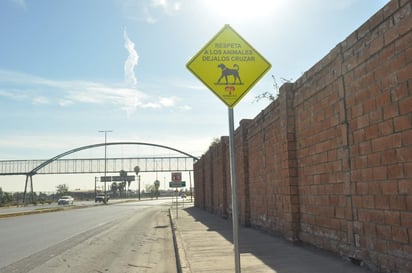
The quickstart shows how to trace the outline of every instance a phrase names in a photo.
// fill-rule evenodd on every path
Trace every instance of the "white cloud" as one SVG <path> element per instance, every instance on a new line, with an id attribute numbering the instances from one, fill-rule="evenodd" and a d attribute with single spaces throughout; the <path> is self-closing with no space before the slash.
<path id="1" fill-rule="evenodd" d="M 63 99 L 59 101 L 59 105 L 63 107 L 72 105 L 73 103 L 73 101 L 65 99 Z"/>
<path id="2" fill-rule="evenodd" d="M 160 98 L 160 99 L 159 103 L 164 106 L 166 107 L 170 107 L 175 105 L 176 98 L 172 97 L 167 98 L 163 97 L 165 98 Z"/>
<path id="3" fill-rule="evenodd" d="M 0 97 L 6 97 L 7 99 L 24 101 L 28 100 L 35 105 L 56 104 L 62 107 L 68 107 L 77 103 L 90 104 L 111 105 L 117 107 L 130 114 L 134 112 L 137 108 L 150 108 L 157 109 L 174 107 L 179 108 L 176 104 L 178 99 L 175 97 L 152 97 L 140 91 L 137 87 L 137 79 L 134 70 L 138 63 L 139 57 L 134 42 L 130 39 L 126 30 L 123 31 L 124 42 L 124 46 L 128 52 L 128 56 L 124 64 L 124 73 L 125 83 L 121 84 L 110 84 L 88 81 L 79 81 L 75 80 L 67 81 L 52 80 L 28 74 L 4 70 L 0 70 Z M 157 1 L 157 6 L 168 6 L 168 1 Z"/>
<path id="4" fill-rule="evenodd" d="M 151 14 L 148 8 L 145 7 L 143 10 L 144 16 L 144 20 L 149 24 L 153 24 L 157 22 L 157 19 L 153 16 Z"/>
<path id="5" fill-rule="evenodd" d="M 204 84 L 199 81 L 200 80 L 195 79 L 188 81 L 183 79 L 179 79 L 179 81 L 173 82 L 173 85 L 180 87 L 184 89 L 199 90 L 209 90 Z"/>
<path id="6" fill-rule="evenodd" d="M 172 16 L 179 12 L 182 8 L 182 4 L 180 0 L 138 0 L 140 1 L 132 0 L 122 0 L 121 3 L 125 14 L 129 19 L 139 21 L 144 21 L 149 24 L 153 24 L 157 22 L 161 18 L 164 16 Z"/>
<path id="7" fill-rule="evenodd" d="M 175 107 L 179 107 L 177 105 L 178 97 L 155 97 L 141 91 L 136 86 L 128 87 L 123 84 L 110 84 L 88 81 L 64 81 L 52 80 L 17 72 L 0 70 L 0 86 L 4 86 L 0 88 L 0 97 L 17 101 L 29 101 L 34 104 L 38 105 L 45 104 L 57 104 L 63 107 L 67 107 L 78 103 L 87 104 L 110 105 L 121 109 L 129 114 L 134 112 L 138 108 L 152 108 L 157 109 Z"/>
<path id="8" fill-rule="evenodd" d="M 17 91 L 12 92 L 8 90 L 1 90 L 0 88 L 0 97 L 3 97 L 15 100 L 23 100 L 27 98 L 28 97 L 24 95 Z"/>
<path id="9" fill-rule="evenodd" d="M 118 107 L 124 111 L 128 114 L 133 113 L 138 107 L 142 107 L 146 100 L 150 99 L 147 95 L 133 88 L 104 86 L 106 85 L 92 83 L 94 84 L 87 84 L 83 85 L 83 88 L 78 88 L 71 90 L 67 96 L 68 100 L 82 103 L 91 104 L 112 105 Z"/>
<path id="10" fill-rule="evenodd" d="M 144 108 L 154 108 L 152 109 L 168 108 L 175 107 L 176 105 L 177 98 L 175 97 L 161 97 L 157 99 L 157 102 L 152 102 L 146 103 L 141 106 Z"/>
<path id="11" fill-rule="evenodd" d="M 14 132 L 4 132 L 0 141 L 0 158 L 14 159 L 17 154 L 17 158 L 22 158 L 27 159 L 31 158 L 38 159 L 46 159 L 72 149 L 75 147 L 79 147 L 95 143 L 101 142 L 101 138 L 97 140 L 92 139 L 91 137 L 80 134 L 72 134 L 72 135 L 65 133 L 60 135 L 58 131 L 46 134 L 28 132 L 26 133 L 17 134 Z M 13 153 L 9 155 L 6 152 L 10 149 L 14 149 Z"/>
<path id="12" fill-rule="evenodd" d="M 146 108 L 159 109 L 161 107 L 160 104 L 151 102 L 147 103 L 141 105 L 142 108 Z"/>
<path id="13" fill-rule="evenodd" d="M 26 0 L 12 0 L 10 1 L 14 3 L 25 10 L 27 9 L 27 5 Z"/>
<path id="14" fill-rule="evenodd" d="M 50 102 L 50 101 L 47 97 L 39 96 L 38 97 L 34 97 L 32 100 L 32 103 L 35 105 L 40 105 L 49 104 Z"/>
<path id="15" fill-rule="evenodd" d="M 151 3 L 153 7 L 156 7 L 167 8 L 169 3 L 168 2 L 167 0 L 152 0 Z"/>
<path id="16" fill-rule="evenodd" d="M 125 79 L 127 84 L 135 85 L 137 84 L 137 80 L 134 71 L 135 66 L 139 63 L 138 62 L 139 57 L 135 49 L 135 45 L 130 39 L 125 29 L 123 33 L 124 39 L 124 45 L 127 50 L 129 54 L 128 57 L 125 62 L 124 67 Z"/>
<path id="17" fill-rule="evenodd" d="M 192 107 L 188 105 L 184 105 L 179 108 L 184 111 L 188 111 L 192 110 Z"/>
<path id="18" fill-rule="evenodd" d="M 181 8 L 181 4 L 179 1 L 161 0 L 152 0 L 151 2 L 151 6 L 155 8 L 160 8 L 164 14 L 172 15 L 179 11 Z"/>

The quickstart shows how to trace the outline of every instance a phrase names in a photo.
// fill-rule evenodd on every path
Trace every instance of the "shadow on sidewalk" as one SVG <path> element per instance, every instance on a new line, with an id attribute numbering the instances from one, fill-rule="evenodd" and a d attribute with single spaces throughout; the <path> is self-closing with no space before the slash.
<path id="1" fill-rule="evenodd" d="M 275 272 L 280 273 L 331 273 L 369 273 L 373 272 L 362 266 L 352 264 L 349 259 L 342 258 L 333 253 L 307 245 L 294 244 L 281 237 L 256 229 L 246 227 L 239 225 L 239 249 L 241 256 L 241 263 L 242 267 L 247 266 L 247 262 L 243 262 L 242 258 L 245 259 L 248 254 L 252 255 L 269 267 Z M 231 219 L 226 219 L 202 209 L 195 207 L 190 207 L 182 209 L 185 211 L 198 222 L 207 227 L 207 231 L 211 231 L 219 233 L 224 239 L 233 243 L 233 228 Z M 245 268 L 247 272 L 254 272 L 249 268 Z"/>

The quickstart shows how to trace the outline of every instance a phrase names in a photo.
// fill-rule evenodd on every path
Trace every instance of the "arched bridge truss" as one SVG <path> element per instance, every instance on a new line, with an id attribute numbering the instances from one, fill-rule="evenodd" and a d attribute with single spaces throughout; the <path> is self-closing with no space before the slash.
<path id="1" fill-rule="evenodd" d="M 192 171 L 194 162 L 199 158 L 174 148 L 158 144 L 139 142 L 110 142 L 104 143 L 89 145 L 73 149 L 65 152 L 47 160 L 0 160 L 0 175 L 26 175 L 26 180 L 24 194 L 24 202 L 29 181 L 33 197 L 33 181 L 32 177 L 37 174 L 73 174 L 114 173 L 118 174 L 121 169 L 127 172 L 134 173 L 134 167 L 139 166 L 140 172 L 169 172 Z M 167 149 L 181 154 L 181 156 L 159 157 L 120 157 L 69 159 L 63 159 L 63 157 L 85 150 L 105 146 L 114 146 L 117 145 L 141 145 Z"/>
<path id="2" fill-rule="evenodd" d="M 139 166 L 141 172 L 158 172 L 189 171 L 193 169 L 194 159 L 190 157 L 178 156 L 173 156 L 169 157 L 119 157 L 93 158 L 58 159 L 45 166 L 34 173 L 32 171 L 40 165 L 46 162 L 48 160 L 0 160 L 0 175 L 3 176 L 13 175 L 58 174 L 83 174 L 104 173 L 106 163 L 107 173 L 117 173 L 121 170 L 128 172 L 134 172 L 134 167 Z"/>

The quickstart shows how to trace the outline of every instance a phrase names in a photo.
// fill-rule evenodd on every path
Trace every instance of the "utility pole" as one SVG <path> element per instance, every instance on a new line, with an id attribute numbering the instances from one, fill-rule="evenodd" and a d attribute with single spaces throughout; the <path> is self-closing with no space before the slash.
<path id="1" fill-rule="evenodd" d="M 106 180 L 107 170 L 107 133 L 112 132 L 114 132 L 111 130 L 102 130 L 97 132 L 104 133 L 105 135 L 105 148 L 104 159 L 105 159 L 104 163 L 105 168 L 104 166 L 104 203 L 107 204 L 107 189 L 106 184 L 107 178 Z"/>

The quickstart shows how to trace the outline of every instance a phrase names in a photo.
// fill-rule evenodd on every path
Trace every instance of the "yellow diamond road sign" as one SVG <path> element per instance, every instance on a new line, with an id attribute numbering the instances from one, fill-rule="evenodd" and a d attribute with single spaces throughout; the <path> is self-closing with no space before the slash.
<path id="1" fill-rule="evenodd" d="M 186 65 L 189 70 L 212 91 L 230 108 L 233 108 L 271 67 L 271 64 L 262 56 L 246 41 L 233 29 L 229 25 L 225 25 L 222 30 L 217 33 Z"/>

